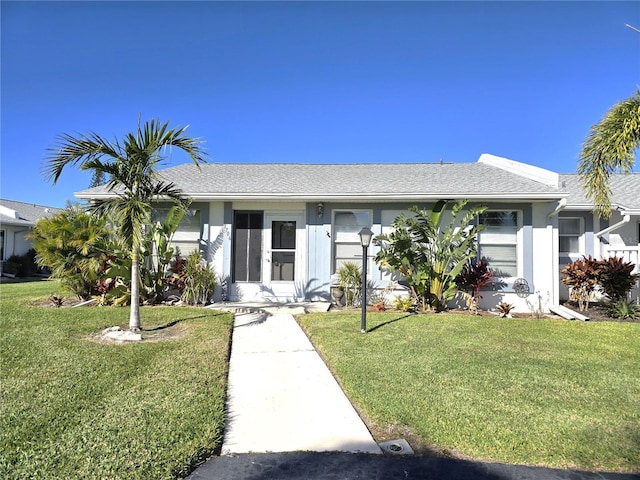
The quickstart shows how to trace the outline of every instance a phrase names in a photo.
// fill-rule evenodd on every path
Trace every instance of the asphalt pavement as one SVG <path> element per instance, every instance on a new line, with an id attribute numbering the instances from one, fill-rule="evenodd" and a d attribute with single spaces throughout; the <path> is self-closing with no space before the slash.
<path id="1" fill-rule="evenodd" d="M 191 480 L 447 480 L 639 480 L 640 475 L 596 472 L 590 472 L 504 464 L 474 462 L 456 459 L 424 456 L 398 456 L 349 453 L 296 452 L 294 453 L 274 453 L 226 455 L 210 459 L 187 478 Z"/>

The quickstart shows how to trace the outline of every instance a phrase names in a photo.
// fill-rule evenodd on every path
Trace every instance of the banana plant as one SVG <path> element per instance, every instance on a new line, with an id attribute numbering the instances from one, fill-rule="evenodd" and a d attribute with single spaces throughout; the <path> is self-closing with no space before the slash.
<path id="1" fill-rule="evenodd" d="M 186 209 L 181 205 L 174 205 L 168 212 L 166 217 L 163 222 L 158 221 L 152 224 L 144 238 L 141 249 L 142 257 L 150 258 L 153 289 L 157 301 L 162 299 L 165 273 L 175 254 L 175 249 L 170 245 L 173 237 L 186 213 Z"/>
<path id="2" fill-rule="evenodd" d="M 382 265 L 397 270 L 407 281 L 414 295 L 421 300 L 423 310 L 430 308 L 440 311 L 446 307 L 447 302 L 455 296 L 456 291 L 455 278 L 470 259 L 476 256 L 475 237 L 482 227 L 476 221 L 478 215 L 486 210 L 486 207 L 478 206 L 464 210 L 468 202 L 464 200 L 455 201 L 439 200 L 431 211 L 414 206 L 409 209 L 413 216 L 401 215 L 392 223 L 394 229 L 390 234 L 377 236 L 376 240 L 381 248 L 375 259 Z M 451 204 L 451 219 L 445 225 L 446 211 Z"/>

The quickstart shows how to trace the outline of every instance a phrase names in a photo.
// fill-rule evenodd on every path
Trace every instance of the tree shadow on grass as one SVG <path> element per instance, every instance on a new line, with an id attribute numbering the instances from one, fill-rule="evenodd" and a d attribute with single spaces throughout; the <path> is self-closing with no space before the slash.
<path id="1" fill-rule="evenodd" d="M 158 331 L 170 328 L 175 326 L 182 322 L 189 320 L 193 320 L 197 319 L 215 317 L 225 315 L 225 312 L 212 312 L 212 314 L 191 316 L 177 319 L 165 324 L 148 328 L 144 327 L 140 330 L 149 332 Z"/>
<path id="2" fill-rule="evenodd" d="M 369 329 L 367 329 L 367 332 L 372 332 L 390 324 L 394 323 L 412 316 L 412 314 L 407 314 L 402 316 L 401 316 L 384 322 Z"/>

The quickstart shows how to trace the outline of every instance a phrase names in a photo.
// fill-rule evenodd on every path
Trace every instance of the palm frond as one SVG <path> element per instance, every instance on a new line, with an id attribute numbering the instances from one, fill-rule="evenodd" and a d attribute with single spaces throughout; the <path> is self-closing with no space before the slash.
<path id="1" fill-rule="evenodd" d="M 42 171 L 46 178 L 56 184 L 63 170 L 67 166 L 73 166 L 79 164 L 81 169 L 87 169 L 82 166 L 104 156 L 107 156 L 117 160 L 122 160 L 121 153 L 118 149 L 117 144 L 113 144 L 105 140 L 95 133 L 90 133 L 86 136 L 74 137 L 68 134 L 61 134 L 58 138 L 54 146 L 48 149 L 45 158 L 46 165 Z"/>
<path id="2" fill-rule="evenodd" d="M 586 194 L 594 202 L 596 211 L 602 218 L 609 218 L 611 211 L 612 194 L 609 184 L 609 179 L 611 174 L 618 171 L 625 173 L 631 172 L 635 161 L 634 153 L 640 146 L 640 89 L 635 95 L 613 106 L 598 124 L 592 126 L 581 151 L 578 169 Z"/>

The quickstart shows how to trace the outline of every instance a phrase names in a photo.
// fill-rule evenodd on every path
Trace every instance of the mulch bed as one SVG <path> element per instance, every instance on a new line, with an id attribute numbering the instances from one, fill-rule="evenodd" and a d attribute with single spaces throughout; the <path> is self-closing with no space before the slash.
<path id="1" fill-rule="evenodd" d="M 620 318 L 616 318 L 609 315 L 607 304 L 603 303 L 595 302 L 590 303 L 586 311 L 580 312 L 576 302 L 563 302 L 563 306 L 589 317 L 589 321 L 596 322 L 608 321 L 611 322 L 633 322 L 640 323 L 640 319 Z M 459 315 L 471 315 L 470 311 L 466 309 L 450 309 L 437 313 L 440 315 L 448 315 L 452 314 Z M 331 305 L 331 311 L 360 312 L 360 307 L 355 308 L 353 307 L 348 308 L 341 306 Z M 530 313 L 524 313 L 512 313 L 513 318 L 536 318 Z M 495 313 L 484 310 L 478 310 L 477 315 L 491 317 L 496 317 Z M 391 308 L 387 308 L 384 312 L 391 313 L 398 313 L 401 311 Z M 553 314 L 546 314 L 544 318 L 562 318 Z M 368 307 L 366 312 L 375 312 L 376 310 L 372 307 Z"/>

